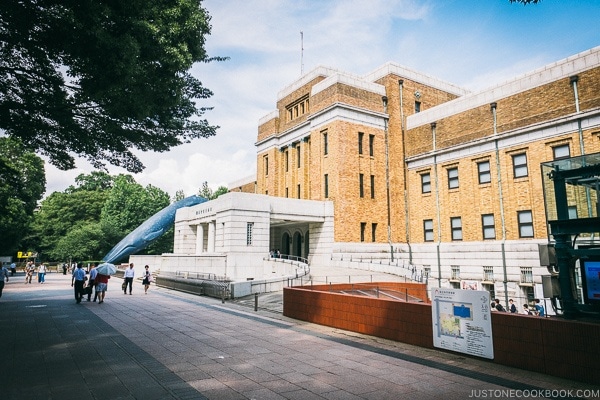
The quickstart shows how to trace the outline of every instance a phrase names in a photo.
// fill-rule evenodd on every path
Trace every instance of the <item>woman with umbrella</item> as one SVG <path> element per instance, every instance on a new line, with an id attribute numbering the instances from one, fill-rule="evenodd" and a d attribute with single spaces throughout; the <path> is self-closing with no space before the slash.
<path id="1" fill-rule="evenodd" d="M 112 264 L 108 263 L 104 263 L 99 265 L 96 269 L 98 273 L 95 280 L 96 286 L 96 293 L 98 293 L 99 304 L 103 303 L 107 287 L 108 280 L 110 279 L 110 275 L 113 275 L 116 271 L 116 267 Z"/>

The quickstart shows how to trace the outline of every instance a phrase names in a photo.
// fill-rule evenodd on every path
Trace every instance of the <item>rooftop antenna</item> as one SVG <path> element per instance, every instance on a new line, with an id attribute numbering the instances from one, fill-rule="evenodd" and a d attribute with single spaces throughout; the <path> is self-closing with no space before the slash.
<path id="1" fill-rule="evenodd" d="M 303 63 L 303 49 L 304 51 L 303 44 L 303 31 L 300 31 L 301 41 L 301 75 L 303 75 L 304 64 Z"/>

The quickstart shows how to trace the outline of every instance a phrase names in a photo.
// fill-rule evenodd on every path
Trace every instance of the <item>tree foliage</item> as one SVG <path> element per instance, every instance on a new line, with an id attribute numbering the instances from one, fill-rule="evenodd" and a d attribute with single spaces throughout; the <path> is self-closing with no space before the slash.
<path id="1" fill-rule="evenodd" d="M 140 172 L 144 166 L 131 150 L 135 149 L 161 152 L 194 139 L 215 135 L 216 128 L 202 118 L 208 108 L 197 104 L 213 94 L 188 72 L 194 63 L 225 59 L 218 57 L 209 57 L 204 48 L 206 36 L 210 34 L 210 17 L 199 0 L 164 1 L 160 0 L 130 1 L 125 2 L 102 0 L 3 0 L 0 4 L 0 130 L 11 137 L 20 138 L 27 148 L 49 157 L 51 163 L 61 169 L 74 168 L 74 154 L 86 158 L 97 168 L 103 168 L 106 162 L 126 168 L 129 172 Z"/>
<path id="2" fill-rule="evenodd" d="M 43 160 L 28 150 L 18 141 L 7 138 L 0 138 L 0 255 L 8 255 L 14 253 L 21 241 L 26 235 L 29 224 L 38 203 L 45 191 L 46 180 Z"/>
<path id="3" fill-rule="evenodd" d="M 101 223 L 108 240 L 115 244 L 153 215 L 170 204 L 169 194 L 151 185 L 144 188 L 129 175 L 120 175 L 114 179 L 114 186 L 111 190 L 102 209 Z M 172 251 L 173 245 L 173 234 L 166 233 L 145 251 L 149 254 L 153 254 Z"/>
<path id="4" fill-rule="evenodd" d="M 202 197 L 208 200 L 212 200 L 215 199 L 221 195 L 226 193 L 229 191 L 227 187 L 223 186 L 218 187 L 216 191 L 214 191 L 208 186 L 208 182 L 204 181 L 200 190 L 199 191 L 198 196 Z"/>
<path id="5" fill-rule="evenodd" d="M 68 259 L 69 253 L 57 252 L 57 246 L 59 241 L 81 226 L 99 222 L 102 209 L 106 200 L 108 190 L 91 190 L 79 189 L 74 191 L 55 192 L 42 201 L 40 208 L 36 214 L 32 226 L 33 236 L 29 238 L 28 243 L 37 243 L 36 250 L 55 259 Z"/>

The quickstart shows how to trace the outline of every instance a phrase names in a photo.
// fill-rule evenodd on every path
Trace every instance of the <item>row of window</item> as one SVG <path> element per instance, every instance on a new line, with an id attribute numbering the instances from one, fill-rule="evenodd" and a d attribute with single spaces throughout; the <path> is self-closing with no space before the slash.
<path id="1" fill-rule="evenodd" d="M 517 211 L 517 219 L 520 238 L 530 238 L 534 237 L 532 210 Z M 496 239 L 496 235 L 494 214 L 483 214 L 481 217 L 482 239 L 487 240 Z M 460 241 L 463 239 L 462 218 L 460 217 L 450 217 L 451 240 L 456 241 Z M 434 241 L 434 230 L 433 219 L 425 219 L 423 222 L 424 242 L 430 242 Z"/>
<path id="2" fill-rule="evenodd" d="M 309 99 L 307 94 L 300 99 L 296 102 L 286 107 L 288 121 L 291 121 L 309 112 Z"/>
<path id="3" fill-rule="evenodd" d="M 374 145 L 375 135 L 369 133 L 368 138 L 368 148 L 369 156 L 374 157 Z M 364 155 L 363 147 L 364 137 L 365 136 L 364 132 L 358 132 L 358 155 Z M 328 134 L 325 130 L 323 133 L 322 131 L 323 145 L 323 154 L 326 155 L 328 154 Z"/>
<path id="4" fill-rule="evenodd" d="M 527 153 L 512 154 L 513 178 L 522 178 L 528 176 Z M 477 162 L 478 180 L 479 184 L 486 184 L 491 182 L 491 175 L 490 160 Z M 454 166 L 446 169 L 447 173 L 448 189 L 455 189 L 459 188 L 459 174 L 458 167 Z M 553 147 L 553 152 L 554 160 L 570 157 L 570 149 L 568 144 Z M 421 183 L 422 193 L 431 193 L 431 175 L 429 172 L 421 173 Z"/>
<path id="5" fill-rule="evenodd" d="M 360 225 L 360 239 L 361 243 L 366 241 L 367 227 L 367 223 L 365 222 L 361 222 Z M 371 223 L 371 240 L 372 242 L 376 242 L 377 223 Z"/>
<path id="6" fill-rule="evenodd" d="M 533 276 L 532 267 L 520 267 L 520 283 L 525 284 L 533 284 Z M 483 266 L 483 273 L 482 282 L 495 282 L 494 274 L 492 266 Z M 461 277 L 460 266 L 456 265 L 452 265 L 451 270 L 450 281 L 460 281 Z M 424 272 L 427 272 L 429 277 L 431 271 L 430 267 L 424 268 Z"/>

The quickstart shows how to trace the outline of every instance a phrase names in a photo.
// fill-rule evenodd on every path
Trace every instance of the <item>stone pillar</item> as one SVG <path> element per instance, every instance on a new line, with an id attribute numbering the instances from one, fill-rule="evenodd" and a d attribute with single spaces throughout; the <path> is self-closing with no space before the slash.
<path id="1" fill-rule="evenodd" d="M 204 252 L 204 228 L 203 224 L 199 224 L 197 225 L 196 246 L 196 254 L 200 254 Z"/>
<path id="2" fill-rule="evenodd" d="M 208 247 L 207 251 L 210 253 L 214 253 L 215 251 L 215 239 L 216 231 L 215 226 L 216 222 L 215 221 L 211 221 L 208 225 Z"/>

